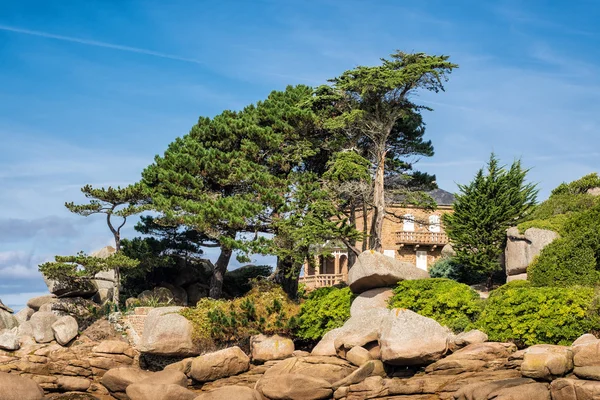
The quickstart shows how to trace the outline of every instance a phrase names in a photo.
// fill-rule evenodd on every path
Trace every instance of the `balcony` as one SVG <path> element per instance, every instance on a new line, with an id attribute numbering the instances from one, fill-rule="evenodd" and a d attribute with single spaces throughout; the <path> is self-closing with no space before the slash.
<path id="1" fill-rule="evenodd" d="M 442 232 L 420 232 L 404 231 L 396 232 L 396 243 L 400 245 L 419 245 L 442 246 L 448 243 L 448 238 L 446 234 Z"/>

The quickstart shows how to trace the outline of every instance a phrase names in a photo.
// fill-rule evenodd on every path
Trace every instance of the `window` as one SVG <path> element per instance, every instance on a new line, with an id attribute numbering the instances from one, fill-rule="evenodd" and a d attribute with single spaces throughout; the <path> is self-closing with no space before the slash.
<path id="1" fill-rule="evenodd" d="M 440 217 L 439 215 L 432 215 L 430 216 L 429 217 L 429 231 L 432 232 L 441 232 Z"/>
<path id="2" fill-rule="evenodd" d="M 393 250 L 384 250 L 383 253 L 386 257 L 387 256 L 393 258 L 395 258 L 395 250 L 391 249 Z"/>
<path id="3" fill-rule="evenodd" d="M 415 230 L 414 216 L 411 214 L 405 214 L 403 218 L 403 230 L 405 231 L 409 231 L 411 232 Z"/>

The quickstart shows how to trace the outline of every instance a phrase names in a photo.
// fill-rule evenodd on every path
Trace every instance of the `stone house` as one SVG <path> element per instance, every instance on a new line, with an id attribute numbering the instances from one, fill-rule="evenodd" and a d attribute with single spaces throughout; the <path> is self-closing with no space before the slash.
<path id="1" fill-rule="evenodd" d="M 444 230 L 442 222 L 442 215 L 451 212 L 454 199 L 454 195 L 442 189 L 436 189 L 427 193 L 439 204 L 436 209 L 432 210 L 411 206 L 400 205 L 392 203 L 386 209 L 387 213 L 397 217 L 391 218 L 386 218 L 384 222 L 382 242 L 384 254 L 393 258 L 410 263 L 426 271 L 442 254 L 442 249 L 448 242 L 448 238 Z M 332 285 L 347 281 L 348 267 L 348 249 L 341 243 L 330 242 L 323 245 L 331 255 L 327 257 L 319 256 L 315 268 L 305 262 L 303 274 L 300 278 L 300 283 L 304 283 L 309 289 Z M 363 218 L 362 213 L 357 213 L 357 230 L 363 230 Z M 370 224 L 370 215 L 367 216 L 367 230 Z M 358 242 L 356 247 L 361 248 L 362 243 Z"/>

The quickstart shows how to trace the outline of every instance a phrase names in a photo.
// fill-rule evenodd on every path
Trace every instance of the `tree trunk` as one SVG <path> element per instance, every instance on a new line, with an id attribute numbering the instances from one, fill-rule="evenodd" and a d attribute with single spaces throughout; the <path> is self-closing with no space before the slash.
<path id="1" fill-rule="evenodd" d="M 114 273 L 115 277 L 114 281 L 113 298 L 113 302 L 115 305 L 116 310 L 114 311 L 119 311 L 120 299 L 120 269 L 118 266 L 114 268 Z"/>
<path id="2" fill-rule="evenodd" d="M 367 205 L 365 201 L 363 201 L 362 205 L 363 211 L 362 215 L 363 221 L 363 231 L 362 250 L 363 252 L 367 250 L 368 248 L 368 232 L 367 228 L 368 224 L 368 210 Z"/>
<path id="3" fill-rule="evenodd" d="M 277 261 L 277 266 L 273 276 L 273 281 L 281 286 L 291 299 L 296 299 L 298 292 L 298 283 L 300 272 L 302 265 L 294 261 L 292 257 L 279 258 Z"/>
<path id="4" fill-rule="evenodd" d="M 382 233 L 385 214 L 385 204 L 384 181 L 385 155 L 384 151 L 380 158 L 375 177 L 374 184 L 373 203 L 374 203 L 370 234 L 370 248 L 375 251 L 382 252 Z"/>
<path id="5" fill-rule="evenodd" d="M 351 209 L 349 219 L 350 225 L 356 228 L 356 205 L 353 200 L 350 204 Z M 348 270 L 353 266 L 356 261 L 357 257 L 355 253 L 348 246 L 348 257 L 347 262 L 348 262 L 347 266 Z M 350 244 L 354 247 L 356 247 L 356 239 L 351 239 Z"/>
<path id="6" fill-rule="evenodd" d="M 227 270 L 228 265 L 233 252 L 232 249 L 222 248 L 218 259 L 215 265 L 212 277 L 210 282 L 209 297 L 215 299 L 219 299 L 222 294 L 222 288 L 223 284 L 224 276 Z"/>

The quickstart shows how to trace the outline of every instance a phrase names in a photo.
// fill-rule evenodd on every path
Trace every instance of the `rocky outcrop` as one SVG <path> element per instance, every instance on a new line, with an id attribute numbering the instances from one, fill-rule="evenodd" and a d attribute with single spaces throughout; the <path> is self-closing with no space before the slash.
<path id="1" fill-rule="evenodd" d="M 553 231 L 536 228 L 529 228 L 522 235 L 516 226 L 508 229 L 507 234 L 507 243 L 504 255 L 507 278 L 508 276 L 511 280 L 527 278 L 526 274 L 527 268 L 536 256 L 540 254 L 541 250 L 557 238 L 558 234 Z"/>
<path id="2" fill-rule="evenodd" d="M 442 326 L 434 320 L 405 309 L 393 309 L 389 313 L 382 326 L 379 341 L 381 348 L 382 361 L 394 365 L 427 365 L 440 359 L 448 351 L 448 342 L 452 335 L 448 328 Z"/>
<path id="3" fill-rule="evenodd" d="M 71 316 L 64 316 L 59 318 L 51 326 L 52 331 L 56 340 L 60 345 L 64 346 L 66 345 L 77 336 L 79 328 L 77 321 Z"/>
<path id="4" fill-rule="evenodd" d="M 43 295 L 45 296 L 40 296 L 29 299 L 27 303 L 27 306 L 35 311 L 39 311 L 40 308 L 45 304 L 56 301 L 56 296 L 54 295 Z"/>
<path id="5" fill-rule="evenodd" d="M 164 384 L 142 383 L 136 383 L 127 387 L 126 392 L 127 395 L 130 400 L 191 400 L 196 399 L 198 394 L 186 388 L 176 384 Z"/>
<path id="6" fill-rule="evenodd" d="M 374 309 L 379 308 L 387 309 L 388 305 L 388 300 L 392 297 L 393 293 L 391 288 L 384 287 L 368 290 L 359 294 L 353 301 L 351 305 L 350 314 L 352 316 L 358 315 L 359 313 L 366 312 L 370 312 Z"/>
<path id="7" fill-rule="evenodd" d="M 5 329 L 11 329 L 17 326 L 18 326 L 18 321 L 13 314 L 5 310 L 0 310 L 0 330 Z"/>
<path id="8" fill-rule="evenodd" d="M 9 313 L 14 313 L 14 311 L 3 303 L 0 298 L 0 310 L 3 310 Z"/>
<path id="9" fill-rule="evenodd" d="M 261 393 L 252 388 L 241 386 L 224 386 L 219 388 L 211 390 L 196 397 L 195 400 L 220 400 L 224 399 L 247 400 L 263 400 Z"/>
<path id="10" fill-rule="evenodd" d="M 425 271 L 417 268 L 411 264 L 397 260 L 374 251 L 365 251 L 359 255 L 356 262 L 350 270 L 348 276 L 348 283 L 353 293 L 361 293 L 374 288 L 393 286 L 399 281 L 429 278 L 429 274 Z"/>
<path id="11" fill-rule="evenodd" d="M 571 349 L 565 346 L 543 345 L 536 345 L 527 349 L 524 355 L 523 362 L 521 365 L 521 371 L 523 376 L 540 380 L 551 381 L 559 377 L 563 377 L 573 370 L 573 353 Z"/>
<path id="12" fill-rule="evenodd" d="M 389 315 L 389 309 L 374 309 L 368 313 L 360 313 L 349 318 L 340 329 L 337 336 L 334 340 L 334 344 L 337 354 L 344 357 L 346 352 L 356 346 L 363 346 L 379 339 L 382 324 Z"/>
<path id="13" fill-rule="evenodd" d="M 261 335 L 256 335 L 251 337 L 250 342 L 251 355 L 254 362 L 262 363 L 266 361 L 288 358 L 292 355 L 295 350 L 295 346 L 292 340 L 278 335 L 271 336 Z"/>
<path id="14" fill-rule="evenodd" d="M 18 332 L 18 328 L 14 327 L 16 328 L 1 330 L 0 333 L 0 350 L 5 350 L 12 351 L 20 349 L 20 342 Z"/>
<path id="15" fill-rule="evenodd" d="M 250 365 L 250 359 L 238 346 L 203 355 L 196 358 L 191 362 L 190 375 L 195 381 L 202 382 L 206 382 L 239 374 L 248 370 Z"/>
<path id="16" fill-rule="evenodd" d="M 51 342 L 54 338 L 54 333 L 52 329 L 52 325 L 60 318 L 51 312 L 43 311 L 38 311 L 32 315 L 30 321 L 33 331 L 33 337 L 37 343 L 46 343 Z"/>
<path id="17" fill-rule="evenodd" d="M 150 354 L 166 356 L 187 356 L 199 354 L 199 350 L 192 337 L 193 333 L 193 326 L 186 318 L 179 314 L 183 307 L 164 307 L 152 309 L 148 314 L 145 321 L 140 347 L 141 352 Z"/>
<path id="18" fill-rule="evenodd" d="M 0 400 L 40 400 L 44 398 L 44 393 L 41 387 L 31 379 L 3 372 L 0 372 Z"/>
<path id="19" fill-rule="evenodd" d="M 301 399 L 306 400 L 311 400 L 330 399 L 333 393 L 332 385 L 324 379 L 298 374 L 280 374 L 272 376 L 266 377 L 260 380 L 256 388 L 266 397 L 273 400 Z"/>

